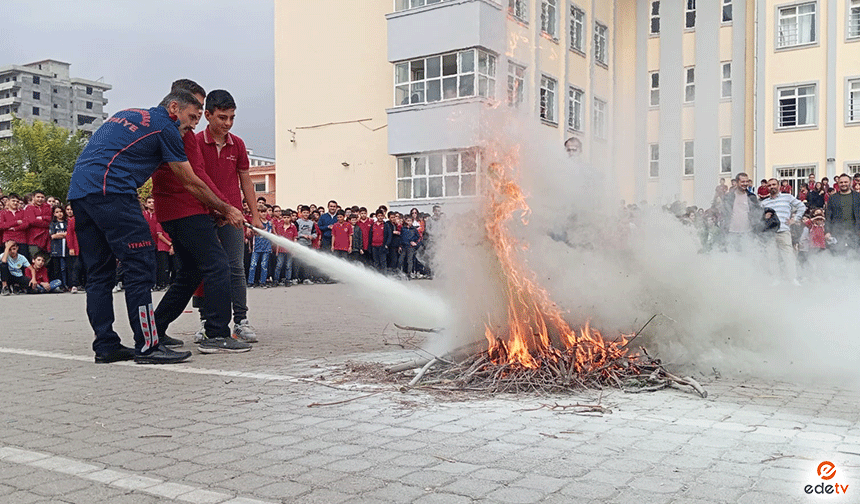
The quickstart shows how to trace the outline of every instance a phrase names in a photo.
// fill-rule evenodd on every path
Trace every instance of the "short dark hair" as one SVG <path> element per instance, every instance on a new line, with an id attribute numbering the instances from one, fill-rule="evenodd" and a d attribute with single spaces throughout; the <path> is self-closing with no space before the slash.
<path id="1" fill-rule="evenodd" d="M 215 109 L 228 110 L 237 108 L 235 102 L 231 94 L 225 90 L 220 89 L 212 91 L 207 95 L 205 101 L 205 110 L 211 113 L 215 111 Z"/>
<path id="2" fill-rule="evenodd" d="M 385 213 L 380 209 L 381 210 L 376 210 L 378 211 L 374 214 L 378 216 L 380 215 L 384 217 L 385 215 Z"/>
<path id="3" fill-rule="evenodd" d="M 302 205 L 300 209 L 301 212 L 307 211 L 310 212 L 310 207 L 307 205 Z"/>
<path id="4" fill-rule="evenodd" d="M 265 197 L 261 196 L 257 198 L 257 202 L 258 204 L 261 200 L 264 203 L 268 202 L 267 201 Z"/>
<path id="5" fill-rule="evenodd" d="M 358 213 L 354 213 L 356 212 L 352 213 L 351 213 L 349 217 L 350 220 L 354 219 L 358 219 Z"/>
<path id="6" fill-rule="evenodd" d="M 334 214 L 337 216 L 344 215 L 345 217 L 345 211 L 343 210 L 339 210 Z"/>
<path id="7" fill-rule="evenodd" d="M 34 197 L 37 194 L 43 194 L 41 195 L 45 196 L 45 193 L 41 190 L 34 190 L 32 194 Z"/>
<path id="8" fill-rule="evenodd" d="M 336 204 L 334 205 L 338 205 L 338 204 L 335 200 L 330 200 L 328 203 L 329 206 L 332 203 Z"/>
<path id="9" fill-rule="evenodd" d="M 368 210 L 367 208 L 362 206 L 357 210 L 360 212 L 368 212 Z"/>
<path id="10" fill-rule="evenodd" d="M 13 199 L 21 200 L 21 198 L 18 194 L 13 192 L 7 195 L 9 199 Z"/>
<path id="11" fill-rule="evenodd" d="M 276 205 L 272 205 L 272 208 L 273 210 L 276 209 L 280 210 L 281 208 L 280 206 L 275 204 Z"/>
<path id="12" fill-rule="evenodd" d="M 189 79 L 178 79 L 172 83 L 171 88 L 171 92 L 181 90 L 186 91 L 194 95 L 198 95 L 207 96 L 204 88 L 194 81 Z"/>
<path id="13" fill-rule="evenodd" d="M 182 109 L 190 105 L 193 105 L 202 109 L 202 105 L 196 97 L 190 92 L 182 89 L 178 89 L 170 92 L 161 102 L 159 106 L 167 108 L 171 102 L 177 102 Z"/>
<path id="14" fill-rule="evenodd" d="M 389 218 L 393 216 L 394 215 L 396 215 L 396 212 L 394 211 L 389 211 L 387 215 L 388 215 Z"/>

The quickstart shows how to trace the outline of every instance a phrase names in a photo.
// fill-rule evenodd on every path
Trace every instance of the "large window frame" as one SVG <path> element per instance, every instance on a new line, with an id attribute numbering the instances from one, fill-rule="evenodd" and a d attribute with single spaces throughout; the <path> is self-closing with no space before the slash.
<path id="1" fill-rule="evenodd" d="M 654 71 L 649 73 L 649 82 L 650 90 L 649 103 L 650 107 L 658 107 L 660 103 L 659 71 Z"/>
<path id="2" fill-rule="evenodd" d="M 451 0 L 395 0 L 395 12 L 396 12 L 423 7 L 429 5 L 437 4 Z"/>
<path id="3" fill-rule="evenodd" d="M 800 187 L 807 183 L 809 175 L 817 173 L 818 164 L 814 163 L 808 163 L 806 164 L 784 165 L 774 166 L 774 177 L 780 180 L 788 180 L 790 184 L 793 195 L 797 195 Z"/>
<path id="4" fill-rule="evenodd" d="M 599 98 L 595 97 L 593 99 L 593 115 L 592 113 L 593 121 L 592 127 L 594 139 L 605 140 L 608 138 L 608 102 Z"/>
<path id="5" fill-rule="evenodd" d="M 554 40 L 558 40 L 558 27 L 559 23 L 558 6 L 558 0 L 541 0 L 541 31 L 552 39 Z"/>
<path id="6" fill-rule="evenodd" d="M 695 69 L 694 65 L 689 67 L 685 67 L 685 78 L 684 101 L 685 104 L 690 104 L 695 102 Z"/>
<path id="7" fill-rule="evenodd" d="M 545 74 L 541 76 L 538 109 L 540 119 L 545 122 L 557 125 L 557 105 L 558 81 L 552 77 Z"/>
<path id="8" fill-rule="evenodd" d="M 650 143 L 649 146 L 649 178 L 655 178 L 659 177 L 659 163 L 660 159 L 659 154 L 659 143 Z"/>
<path id="9" fill-rule="evenodd" d="M 568 93 L 567 120 L 567 126 L 569 130 L 577 132 L 583 132 L 584 130 L 583 126 L 584 100 L 584 93 L 582 89 L 572 86 L 568 86 Z"/>
<path id="10" fill-rule="evenodd" d="M 528 19 L 527 15 L 528 9 L 527 0 L 508 0 L 508 13 L 518 20 L 524 23 L 528 23 Z"/>
<path id="11" fill-rule="evenodd" d="M 683 145 L 684 165 L 684 169 L 683 176 L 691 176 L 695 175 L 695 140 L 684 140 Z"/>
<path id="12" fill-rule="evenodd" d="M 846 24 L 847 22 L 846 31 L 846 40 L 860 40 L 860 0 L 847 0 Z"/>
<path id="13" fill-rule="evenodd" d="M 507 103 L 509 107 L 519 108 L 524 101 L 525 97 L 526 67 L 518 64 L 509 60 L 508 63 L 507 88 Z"/>
<path id="14" fill-rule="evenodd" d="M 733 21 L 733 0 L 722 0 L 721 18 L 723 24 L 731 24 Z"/>
<path id="15" fill-rule="evenodd" d="M 732 139 L 731 135 L 726 137 L 721 137 L 721 147 L 720 170 L 720 174 L 727 174 L 732 172 Z"/>
<path id="16" fill-rule="evenodd" d="M 733 90 L 732 87 L 732 64 L 729 60 L 729 62 L 722 62 L 721 67 L 721 99 L 731 99 Z"/>
<path id="17" fill-rule="evenodd" d="M 685 0 L 685 30 L 691 30 L 695 29 L 696 23 L 696 0 Z M 705 0 L 708 1 L 714 1 L 712 0 Z"/>
<path id="18" fill-rule="evenodd" d="M 586 28 L 586 14 L 584 10 L 572 4 L 570 6 L 570 19 L 569 23 L 570 49 L 584 56 L 585 54 Z"/>
<path id="19" fill-rule="evenodd" d="M 818 22 L 818 4 L 816 0 L 812 0 L 776 7 L 776 13 L 775 46 L 777 50 L 813 45 L 819 43 Z"/>
<path id="20" fill-rule="evenodd" d="M 860 76 L 846 78 L 846 91 L 845 114 L 845 125 L 860 125 Z"/>
<path id="21" fill-rule="evenodd" d="M 396 164 L 396 194 L 398 200 L 448 199 L 477 196 L 480 182 L 480 152 L 476 149 L 429 152 L 397 157 Z"/>
<path id="22" fill-rule="evenodd" d="M 471 97 L 495 98 L 496 55 L 479 49 L 471 48 L 465 50 L 420 58 L 396 63 L 394 67 L 395 107 L 433 103 Z"/>
<path id="23" fill-rule="evenodd" d="M 600 65 L 608 68 L 608 55 L 609 47 L 608 43 L 609 35 L 608 27 L 599 22 L 595 21 L 594 28 L 594 57 L 596 62 Z"/>
<path id="24" fill-rule="evenodd" d="M 659 35 L 660 31 L 660 0 L 653 0 L 650 5 L 650 35 Z"/>
<path id="25" fill-rule="evenodd" d="M 817 83 L 803 83 L 790 85 L 779 86 L 775 87 L 775 131 L 787 131 L 801 129 L 814 128 L 818 126 L 818 88 Z"/>

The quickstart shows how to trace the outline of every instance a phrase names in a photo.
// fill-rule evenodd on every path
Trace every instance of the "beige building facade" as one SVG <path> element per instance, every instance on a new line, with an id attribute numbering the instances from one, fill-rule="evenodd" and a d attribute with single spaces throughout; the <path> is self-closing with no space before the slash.
<path id="1" fill-rule="evenodd" d="M 817 178 L 860 169 L 860 43 L 860 0 L 322 0 L 312 3 L 293 0 L 276 3 L 276 78 L 278 193 L 298 202 L 324 203 L 328 199 L 368 206 L 384 203 L 397 209 L 473 202 L 489 155 L 482 150 L 495 132 L 486 126 L 487 111 L 503 108 L 522 120 L 539 125 L 539 140 L 548 149 L 570 148 L 578 159 L 594 167 L 623 199 L 661 204 L 677 200 L 709 207 L 718 182 L 743 170 L 756 180 L 776 176 L 798 182 L 812 172 Z M 313 50 L 301 50 L 314 39 Z M 325 26 L 325 37 L 320 41 L 320 26 Z"/>

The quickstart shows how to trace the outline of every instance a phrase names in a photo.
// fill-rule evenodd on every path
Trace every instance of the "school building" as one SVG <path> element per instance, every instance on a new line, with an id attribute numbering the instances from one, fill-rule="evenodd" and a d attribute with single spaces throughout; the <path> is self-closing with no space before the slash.
<path id="1" fill-rule="evenodd" d="M 799 182 L 812 172 L 819 178 L 860 170 L 860 92 L 860 0 L 318 0 L 275 3 L 275 65 L 277 190 L 281 203 L 318 202 L 331 198 L 350 204 L 388 203 L 392 208 L 428 208 L 433 204 L 454 205 L 473 201 L 490 156 L 480 148 L 494 132 L 486 124 L 487 111 L 503 107 L 520 120 L 535 123 L 546 149 L 565 149 L 613 181 L 613 190 L 628 201 L 666 203 L 678 199 L 708 207 L 719 179 L 743 170 L 756 180 L 773 176 Z"/>

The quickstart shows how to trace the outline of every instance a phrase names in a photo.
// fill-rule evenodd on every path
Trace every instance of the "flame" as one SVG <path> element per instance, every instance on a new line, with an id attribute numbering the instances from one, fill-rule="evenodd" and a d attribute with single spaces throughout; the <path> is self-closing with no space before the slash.
<path id="1" fill-rule="evenodd" d="M 489 323 L 485 325 L 485 336 L 488 341 L 488 352 L 494 364 L 510 364 L 532 369 L 540 367 L 543 361 L 556 363 L 563 352 L 570 352 L 576 373 L 599 370 L 609 362 L 625 356 L 627 339 L 623 336 L 617 341 L 606 341 L 599 331 L 591 327 L 589 322 L 577 330 L 572 329 L 565 320 L 559 307 L 552 302 L 547 291 L 538 284 L 535 273 L 525 266 L 517 252 L 527 247 L 513 237 L 507 224 L 518 213 L 523 224 L 527 224 L 530 211 L 525 195 L 519 185 L 500 163 L 492 163 L 488 166 L 485 189 L 485 207 L 484 224 L 487 237 L 493 248 L 499 263 L 504 282 L 507 305 L 506 336 L 494 332 Z"/>

